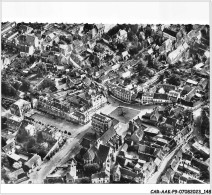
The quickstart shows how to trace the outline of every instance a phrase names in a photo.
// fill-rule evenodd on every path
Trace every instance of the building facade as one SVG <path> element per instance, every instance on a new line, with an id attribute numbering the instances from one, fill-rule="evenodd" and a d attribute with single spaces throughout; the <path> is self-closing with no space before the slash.
<path id="1" fill-rule="evenodd" d="M 31 110 L 31 103 L 22 99 L 19 99 L 19 100 L 12 104 L 10 108 L 10 110 L 12 114 L 17 116 L 23 118 L 25 114 Z"/>
<path id="2" fill-rule="evenodd" d="M 108 117 L 107 116 L 100 113 L 100 114 L 95 113 L 92 117 L 92 128 L 94 129 L 98 136 L 100 136 L 110 128 L 112 124 L 112 118 Z"/>
<path id="3" fill-rule="evenodd" d="M 146 93 L 148 92 L 142 94 L 142 96 L 141 103 L 144 104 L 153 104 L 153 100 L 154 94 L 152 93 Z"/>

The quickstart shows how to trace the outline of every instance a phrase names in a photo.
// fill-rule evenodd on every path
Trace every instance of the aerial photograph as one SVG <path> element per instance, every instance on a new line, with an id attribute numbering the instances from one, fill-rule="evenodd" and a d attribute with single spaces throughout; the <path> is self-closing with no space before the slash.
<path id="1" fill-rule="evenodd" d="M 29 23 L 13 21 L 3 21 L 1 25 L 1 184 L 8 184 L 180 184 L 210 184 L 210 135 L 209 131 L 210 83 L 210 26 L 203 24 L 140 24 L 54 23 Z"/>

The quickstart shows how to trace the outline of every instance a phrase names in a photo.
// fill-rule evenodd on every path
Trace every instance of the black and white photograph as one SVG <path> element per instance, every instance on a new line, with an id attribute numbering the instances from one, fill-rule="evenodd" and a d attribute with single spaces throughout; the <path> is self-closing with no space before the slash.
<path id="1" fill-rule="evenodd" d="M 210 23 L 158 22 L 141 23 L 115 22 L 108 23 L 102 22 L 73 21 L 48 22 L 44 19 L 37 21 L 29 21 L 25 15 L 26 20 L 1 20 L 1 184 L 53 184 L 75 184 L 140 184 L 142 189 L 142 184 L 210 184 L 210 55 Z"/>

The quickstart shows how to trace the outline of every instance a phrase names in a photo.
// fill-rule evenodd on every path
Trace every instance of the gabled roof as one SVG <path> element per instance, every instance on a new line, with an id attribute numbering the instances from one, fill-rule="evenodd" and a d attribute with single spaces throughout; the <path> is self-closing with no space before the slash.
<path id="1" fill-rule="evenodd" d="M 147 128 L 144 124 L 143 126 L 142 119 L 141 121 L 140 117 L 137 117 L 134 121 L 137 125 L 143 129 Z"/>
<path id="2" fill-rule="evenodd" d="M 103 120 L 110 120 L 108 119 L 112 120 L 111 119 L 109 116 L 103 115 L 101 112 L 100 114 L 96 113 L 91 117 L 93 118 Z"/>
<path id="3" fill-rule="evenodd" d="M 100 23 L 101 24 L 95 24 L 95 26 L 96 26 L 98 30 L 102 28 L 104 28 L 105 25 Z"/>
<path id="4" fill-rule="evenodd" d="M 155 93 L 153 99 L 161 99 L 168 100 L 168 95 L 167 94 L 163 94 Z"/>
<path id="5" fill-rule="evenodd" d="M 167 124 L 174 126 L 176 125 L 177 119 L 169 117 L 168 116 L 165 122 Z"/>
<path id="6" fill-rule="evenodd" d="M 35 154 L 30 160 L 25 163 L 25 165 L 31 168 L 33 164 L 37 162 L 41 157 L 39 155 Z"/>
<path id="7" fill-rule="evenodd" d="M 24 42 L 24 44 L 29 46 L 34 45 L 35 37 L 31 35 L 20 35 L 18 38 L 19 40 Z"/>
<path id="8" fill-rule="evenodd" d="M 14 149 L 14 142 L 10 142 L 10 143 L 3 147 L 2 149 L 5 153 L 9 152 L 13 147 Z"/>
<path id="9" fill-rule="evenodd" d="M 112 127 L 104 133 L 101 137 L 100 139 L 104 145 L 105 144 L 115 135 L 116 135 L 116 132 L 114 128 Z"/>
<path id="10" fill-rule="evenodd" d="M 20 100 L 17 100 L 14 104 L 18 106 L 20 108 L 24 105 L 29 104 L 31 103 L 27 101 L 22 99 L 18 99 Z"/>
<path id="11" fill-rule="evenodd" d="M 174 37 L 176 37 L 177 33 L 169 29 L 165 28 L 164 27 L 163 32 L 168 34 Z"/>
<path id="12" fill-rule="evenodd" d="M 134 172 L 128 169 L 124 168 L 121 167 L 120 170 L 122 176 L 126 176 L 132 179 L 136 178 L 137 177 L 139 176 Z"/>
<path id="13" fill-rule="evenodd" d="M 19 179 L 26 177 L 28 177 L 27 173 L 23 172 L 24 173 L 20 173 L 17 177 Z"/>
<path id="14" fill-rule="evenodd" d="M 125 158 L 121 156 L 117 156 L 116 158 L 116 162 L 120 164 L 122 166 L 124 166 L 126 161 L 126 158 Z"/>
<path id="15" fill-rule="evenodd" d="M 99 147 L 98 154 L 98 158 L 99 158 L 101 162 L 105 162 L 109 153 L 110 147 L 104 145 L 100 145 Z"/>
<path id="16" fill-rule="evenodd" d="M 178 99 L 178 102 L 185 106 L 192 107 L 193 107 L 193 102 L 186 101 L 182 99 Z"/>
<path id="17" fill-rule="evenodd" d="M 91 140 L 86 139 L 88 138 L 83 138 L 82 142 L 79 144 L 85 148 L 89 149 L 90 148 Z"/>
<path id="18" fill-rule="evenodd" d="M 16 178 L 17 179 L 20 174 L 23 173 L 24 173 L 24 172 L 23 168 L 21 168 L 17 170 L 10 173 L 9 172 L 9 177 L 12 178 Z"/>
<path id="19" fill-rule="evenodd" d="M 151 154 L 152 156 L 153 152 L 154 154 L 155 148 L 150 147 L 146 145 L 140 144 L 139 143 L 139 147 L 138 151 L 139 153 L 142 152 L 147 154 Z"/>
<path id="20" fill-rule="evenodd" d="M 137 129 L 134 133 L 133 133 L 131 137 L 132 141 L 133 141 L 137 142 L 141 140 L 144 134 L 144 132 L 142 128 Z"/>

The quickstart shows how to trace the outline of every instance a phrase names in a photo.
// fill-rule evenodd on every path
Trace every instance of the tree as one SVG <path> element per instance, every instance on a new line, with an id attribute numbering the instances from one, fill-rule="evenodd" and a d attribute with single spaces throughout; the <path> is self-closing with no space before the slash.
<path id="1" fill-rule="evenodd" d="M 13 168 L 18 169 L 20 169 L 22 166 L 22 162 L 20 161 L 21 162 L 16 162 L 13 164 Z"/>
<path id="2" fill-rule="evenodd" d="M 129 40 L 129 41 L 133 41 L 135 39 L 133 38 L 135 34 L 131 31 L 130 30 L 127 34 L 127 36 Z"/>
<path id="3" fill-rule="evenodd" d="M 133 56 L 137 54 L 138 54 L 138 50 L 139 52 L 138 47 L 133 47 L 129 49 L 129 53 L 132 57 Z"/>
<path id="4" fill-rule="evenodd" d="M 126 47 L 124 43 L 118 43 L 117 45 L 117 49 L 121 52 L 125 51 L 126 49 Z"/>
<path id="5" fill-rule="evenodd" d="M 90 178 L 88 177 L 85 177 L 81 178 L 81 183 L 91 183 Z"/>
<path id="6" fill-rule="evenodd" d="M 28 137 L 28 134 L 26 130 L 24 129 L 26 128 L 21 127 L 20 128 L 16 137 L 16 141 L 20 143 L 24 142 Z"/>
<path id="7" fill-rule="evenodd" d="M 41 83 L 41 88 L 44 89 L 50 87 L 55 87 L 55 85 L 56 87 L 55 82 L 48 78 L 45 78 L 42 84 Z"/>
<path id="8" fill-rule="evenodd" d="M 1 178 L 5 181 L 3 182 L 8 183 L 10 180 L 7 174 L 5 169 L 1 169 Z"/>
<path id="9" fill-rule="evenodd" d="M 210 174 L 208 170 L 203 170 L 205 171 L 201 171 L 200 180 L 202 180 L 206 182 L 208 182 L 210 179 Z"/>
<path id="10" fill-rule="evenodd" d="M 181 80 L 179 76 L 175 74 L 173 74 L 173 76 L 172 74 L 168 80 L 167 78 L 167 83 L 172 85 L 179 86 L 181 82 Z"/>
<path id="11" fill-rule="evenodd" d="M 40 143 L 43 141 L 43 136 L 41 131 L 40 130 L 37 134 L 37 142 Z"/>
<path id="12" fill-rule="evenodd" d="M 30 138 L 27 144 L 27 147 L 28 149 L 33 147 L 35 145 L 36 141 L 34 138 Z"/>
<path id="13" fill-rule="evenodd" d="M 120 26 L 117 25 L 115 26 L 108 31 L 107 34 L 110 38 L 111 37 L 116 34 L 117 34 L 120 29 Z"/>
<path id="14" fill-rule="evenodd" d="M 29 91 L 30 87 L 30 82 L 27 80 L 23 79 L 21 80 L 22 84 L 20 88 L 20 90 L 25 92 Z"/>
<path id="15" fill-rule="evenodd" d="M 145 37 L 147 37 L 151 36 L 152 32 L 151 26 L 149 25 L 147 25 L 145 29 Z"/>
<path id="16" fill-rule="evenodd" d="M 21 135 L 17 135 L 16 137 L 16 141 L 20 143 L 24 142 L 25 138 L 24 139 Z"/>
<path id="17" fill-rule="evenodd" d="M 5 166 L 6 167 L 10 167 L 10 163 L 8 159 L 7 155 L 2 153 L 1 158 L 1 167 Z"/>
<path id="18" fill-rule="evenodd" d="M 138 24 L 135 24 L 130 26 L 132 32 L 135 34 L 138 32 Z"/>
<path id="19" fill-rule="evenodd" d="M 83 31 L 86 33 L 91 30 L 93 29 L 93 24 L 90 24 L 86 23 L 85 25 L 84 23 Z"/>
<path id="20" fill-rule="evenodd" d="M 17 82 L 16 81 L 13 85 L 13 87 L 17 90 L 19 90 L 20 86 L 21 85 Z"/>
<path id="21" fill-rule="evenodd" d="M 42 160 L 47 154 L 47 153 L 43 148 L 39 150 L 37 151 L 39 152 L 37 152 L 40 157 L 41 155 Z"/>
<path id="22" fill-rule="evenodd" d="M 86 176 L 90 176 L 95 173 L 99 171 L 100 169 L 100 168 L 99 164 L 95 163 L 91 164 L 88 164 L 84 165 L 84 171 Z"/>

